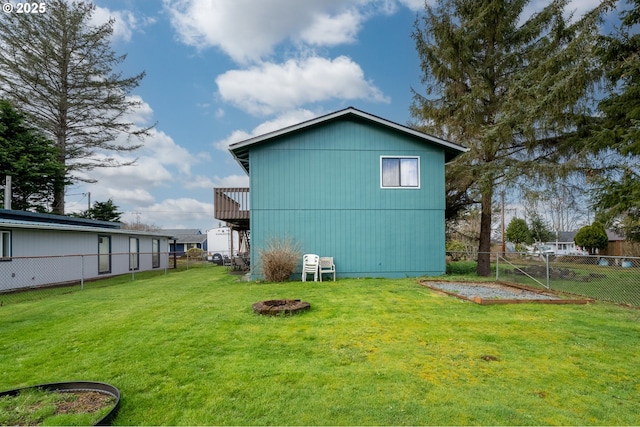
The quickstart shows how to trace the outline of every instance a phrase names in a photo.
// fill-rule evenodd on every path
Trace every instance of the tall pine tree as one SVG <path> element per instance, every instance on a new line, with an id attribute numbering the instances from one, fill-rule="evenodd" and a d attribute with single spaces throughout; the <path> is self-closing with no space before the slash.
<path id="1" fill-rule="evenodd" d="M 610 222 L 629 239 L 640 242 L 640 35 L 637 30 L 640 20 L 640 0 L 629 0 L 629 8 L 620 12 L 620 26 L 615 34 L 602 37 L 599 52 L 606 70 L 609 92 L 599 105 L 602 115 L 602 124 L 600 130 L 594 134 L 595 149 L 604 151 L 611 150 L 619 154 L 619 160 L 611 174 L 605 174 L 596 180 L 594 196 L 596 209 Z"/>
<path id="2" fill-rule="evenodd" d="M 595 45 L 601 14 L 615 1 L 609 0 L 573 23 L 564 16 L 568 0 L 553 0 L 539 12 L 531 16 L 523 15 L 529 0 L 439 0 L 435 6 L 426 5 L 424 15 L 416 21 L 413 36 L 420 59 L 426 93 L 414 92 L 414 102 L 411 109 L 415 127 L 467 146 L 471 149 L 449 166 L 448 174 L 464 176 L 472 201 L 481 207 L 481 226 L 477 273 L 485 276 L 490 274 L 491 222 L 494 195 L 498 186 L 506 186 L 525 176 L 535 178 L 564 175 L 574 167 L 576 157 L 568 156 L 575 148 L 575 136 L 587 107 L 586 98 L 601 73 L 592 53 Z"/>
<path id="3" fill-rule="evenodd" d="M 135 142 L 118 143 L 118 138 L 122 133 L 132 136 L 145 136 L 148 130 L 138 128 L 126 119 L 126 115 L 142 103 L 129 95 L 144 76 L 144 72 L 132 77 L 123 77 L 117 69 L 126 56 L 117 56 L 109 47 L 114 23 L 113 19 L 102 25 L 93 25 L 91 21 L 95 7 L 92 3 L 51 0 L 46 3 L 46 13 L 18 14 L 0 14 L 0 96 L 9 99 L 20 109 L 30 114 L 37 128 L 56 144 L 60 163 L 65 165 L 66 175 L 55 182 L 53 212 L 63 214 L 66 178 L 79 179 L 75 172 L 91 170 L 96 167 L 109 167 L 122 165 L 113 156 L 113 152 L 130 151 L 140 147 Z"/>

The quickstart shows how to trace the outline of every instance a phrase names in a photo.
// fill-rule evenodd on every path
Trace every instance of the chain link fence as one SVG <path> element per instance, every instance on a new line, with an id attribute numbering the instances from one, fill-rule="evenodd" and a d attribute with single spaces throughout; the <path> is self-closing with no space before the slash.
<path id="1" fill-rule="evenodd" d="M 178 256 L 170 252 L 152 253 L 114 253 L 106 255 L 93 254 L 40 257 L 15 257 L 0 259 L 0 306 L 4 304 L 80 290 L 88 286 L 105 286 L 97 279 L 118 276 L 122 278 L 120 283 L 133 281 L 138 276 L 161 275 L 172 269 L 186 269 L 211 265 L 204 256 L 192 257 L 188 255 Z M 576 256 L 541 256 L 524 253 L 491 253 L 491 267 L 496 280 L 521 284 L 533 287 L 553 290 L 600 300 L 640 307 L 640 257 Z M 474 274 L 478 252 L 447 252 L 447 258 L 457 270 L 448 272 L 466 275 Z"/>
<path id="2" fill-rule="evenodd" d="M 20 257 L 0 258 L 0 306 L 9 303 L 41 298 L 52 295 L 82 290 L 86 287 L 94 287 L 105 286 L 105 281 L 97 280 L 117 276 L 122 279 L 116 283 L 130 282 L 141 276 L 165 275 L 169 269 L 181 269 L 206 264 L 206 260 L 201 256 L 195 259 L 186 255 L 180 256 L 167 252 L 144 252 L 128 253 L 92 254 L 37 257 Z"/>
<path id="3" fill-rule="evenodd" d="M 517 253 L 497 257 L 496 280 L 528 284 L 553 290 L 621 304 L 640 306 L 640 258 L 634 257 L 586 256 L 535 256 Z"/>
<path id="4" fill-rule="evenodd" d="M 551 256 L 509 252 L 504 254 L 500 253 L 491 253 L 492 271 L 497 281 L 509 282 L 571 294 L 600 300 L 640 307 L 640 257 L 625 257 L 578 255 Z M 449 261 L 458 261 L 462 264 L 466 261 L 471 262 L 469 270 L 473 268 L 478 253 L 460 252 L 447 252 Z"/>
<path id="5" fill-rule="evenodd" d="M 539 288 L 552 290 L 589 298 L 640 307 L 640 257 L 587 255 L 544 255 L 515 252 L 499 253 L 491 252 L 491 269 L 496 281 L 509 282 Z M 453 274 L 462 274 L 475 275 L 476 261 L 479 253 L 474 252 L 447 252 L 447 259 L 450 264 L 447 271 Z"/>

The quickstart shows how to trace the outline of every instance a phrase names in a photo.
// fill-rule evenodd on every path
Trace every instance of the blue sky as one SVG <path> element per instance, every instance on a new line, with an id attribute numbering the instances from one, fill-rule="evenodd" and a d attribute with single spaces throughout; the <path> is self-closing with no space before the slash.
<path id="1" fill-rule="evenodd" d="M 67 211 L 86 210 L 89 192 L 92 202 L 110 199 L 124 212 L 122 219 L 127 222 L 141 222 L 167 228 L 197 228 L 204 231 L 219 224 L 213 217 L 213 187 L 248 186 L 248 178 L 227 150 L 229 144 L 351 106 L 401 124 L 410 121 L 411 87 L 421 91 L 419 62 L 411 35 L 416 14 L 423 10 L 423 0 L 96 0 L 95 22 L 100 23 L 111 17 L 116 19 L 112 44 L 114 51 L 128 54 L 122 68 L 126 76 L 146 71 L 146 77 L 132 94 L 142 102 L 142 108 L 131 115 L 131 119 L 140 126 L 158 123 L 138 152 L 116 155 L 122 160 L 138 159 L 134 166 L 89 171 L 86 176 L 98 180 L 96 184 L 80 184 L 67 188 Z M 596 5 L 597 0 L 574 0 L 569 7 L 579 13 Z M 547 2 L 532 1 L 526 13 L 531 13 Z"/>

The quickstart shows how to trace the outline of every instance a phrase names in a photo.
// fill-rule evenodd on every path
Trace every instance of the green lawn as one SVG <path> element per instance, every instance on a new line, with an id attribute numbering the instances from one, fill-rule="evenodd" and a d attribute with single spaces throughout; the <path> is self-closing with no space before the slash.
<path id="1" fill-rule="evenodd" d="M 200 268 L 160 275 L 108 279 L 118 284 L 86 284 L 86 290 L 0 306 L 0 389 L 6 389 L 48 382 L 83 380 L 107 382 L 121 389 L 121 410 L 114 423 L 122 425 L 640 425 L 640 311 L 602 303 L 583 305 L 553 305 L 531 304 L 482 306 L 441 295 L 418 285 L 416 279 L 343 279 L 336 282 L 267 284 L 242 282 L 219 267 Z M 311 302 L 312 310 L 296 316 L 267 318 L 252 313 L 251 304 L 263 299 L 293 298 Z"/>

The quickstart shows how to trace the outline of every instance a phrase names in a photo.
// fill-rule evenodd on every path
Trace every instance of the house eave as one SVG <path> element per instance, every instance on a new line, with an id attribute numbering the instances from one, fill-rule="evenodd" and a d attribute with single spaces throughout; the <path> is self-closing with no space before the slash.
<path id="1" fill-rule="evenodd" d="M 0 229 L 4 228 L 19 229 L 32 229 L 53 231 L 76 232 L 88 232 L 100 234 L 118 234 L 140 236 L 146 236 L 170 238 L 173 236 L 162 233 L 142 231 L 122 229 L 104 227 L 86 226 L 46 223 L 26 221 L 22 222 L 4 219 L 0 219 Z"/>

